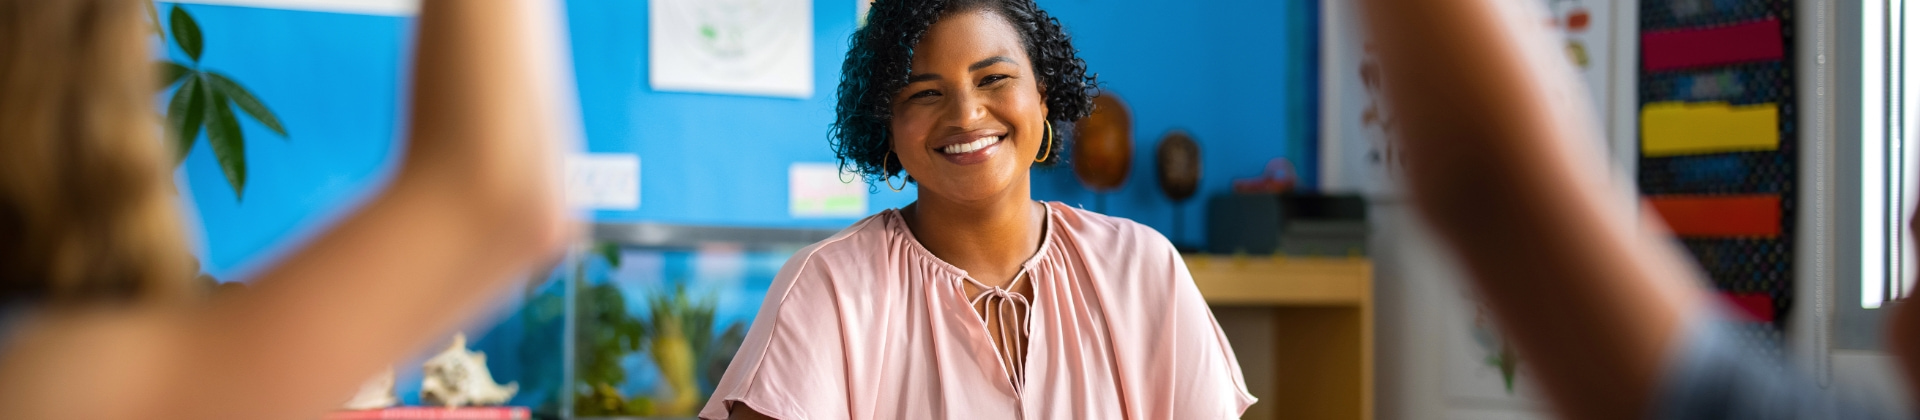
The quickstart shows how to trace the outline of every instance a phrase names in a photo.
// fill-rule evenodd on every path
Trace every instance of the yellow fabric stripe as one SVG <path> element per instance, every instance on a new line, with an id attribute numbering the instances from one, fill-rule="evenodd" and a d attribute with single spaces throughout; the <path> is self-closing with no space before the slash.
<path id="1" fill-rule="evenodd" d="M 1777 105 L 1772 103 L 1740 106 L 1731 106 L 1724 102 L 1687 103 L 1683 102 L 1659 102 L 1646 105 L 1641 112 L 1642 156 L 1653 157 L 1728 152 L 1776 150 L 1779 145 L 1778 116 Z"/>

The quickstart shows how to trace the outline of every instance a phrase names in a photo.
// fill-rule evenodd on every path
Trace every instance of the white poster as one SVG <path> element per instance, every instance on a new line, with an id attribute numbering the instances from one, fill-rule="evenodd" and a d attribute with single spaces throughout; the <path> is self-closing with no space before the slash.
<path id="1" fill-rule="evenodd" d="M 1600 113 L 1606 110 L 1612 82 L 1608 76 L 1612 60 L 1612 3 L 1604 0 L 1546 0 L 1546 24 L 1560 34 L 1562 47 L 1571 63 L 1587 85 L 1593 112 Z M 1596 119 L 1596 124 L 1603 124 L 1606 120 Z"/>
<path id="2" fill-rule="evenodd" d="M 1397 196 L 1398 152 L 1388 138 L 1395 121 L 1379 101 L 1382 88 L 1377 60 L 1366 46 L 1360 13 L 1355 2 L 1335 1 L 1325 3 L 1322 13 L 1322 84 L 1327 89 L 1322 96 L 1321 183 L 1324 191 L 1358 193 L 1371 197 Z M 1533 2 L 1540 23 L 1561 36 L 1557 43 L 1587 86 L 1596 128 L 1606 123 L 1601 113 L 1607 110 L 1612 87 L 1609 70 L 1615 52 L 1611 47 L 1613 3 L 1602 0 L 1513 0 Z"/>
<path id="3" fill-rule="evenodd" d="M 649 37 L 650 85 L 654 90 L 807 98 L 813 94 L 812 4 L 807 0 L 652 0 L 649 4 Z"/>
<path id="4" fill-rule="evenodd" d="M 608 210 L 636 210 L 640 205 L 640 159 L 636 154 L 622 153 L 590 153 L 567 156 L 565 164 L 565 177 L 566 197 L 570 206 L 577 209 Z"/>
<path id="5" fill-rule="evenodd" d="M 799 162 L 789 165 L 789 194 L 790 216 L 797 218 L 857 218 L 869 214 L 867 201 L 869 194 L 866 182 L 856 174 L 841 172 L 837 164 L 821 162 Z"/>
<path id="6" fill-rule="evenodd" d="M 1377 62 L 1364 47 L 1362 19 L 1358 5 L 1347 1 L 1323 2 L 1321 65 L 1322 94 L 1320 167 L 1322 190 L 1333 193 L 1359 193 L 1370 197 L 1391 196 L 1397 191 L 1386 163 L 1392 155 L 1386 132 L 1390 121 L 1377 100 L 1379 94 Z"/>
<path id="7" fill-rule="evenodd" d="M 865 27 L 872 3 L 872 0 L 855 0 L 856 6 L 856 15 L 855 13 L 857 27 Z"/>

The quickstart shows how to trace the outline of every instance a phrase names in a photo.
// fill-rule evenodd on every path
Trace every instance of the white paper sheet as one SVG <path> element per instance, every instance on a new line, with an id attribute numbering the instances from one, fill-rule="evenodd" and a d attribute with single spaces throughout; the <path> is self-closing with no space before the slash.
<path id="1" fill-rule="evenodd" d="M 806 98 L 813 94 L 812 3 L 807 0 L 652 0 L 649 4 L 649 50 L 651 87 L 656 90 Z"/>
<path id="2" fill-rule="evenodd" d="M 565 168 L 565 182 L 569 206 L 580 209 L 605 210 L 636 210 L 640 205 L 640 159 L 636 154 L 614 153 L 597 153 L 593 154 L 578 154 L 567 157 Z"/>
<path id="3" fill-rule="evenodd" d="M 790 216 L 797 218 L 857 218 L 868 214 L 868 188 L 857 175 L 841 173 L 836 163 L 800 162 L 791 165 L 789 171 L 789 200 Z"/>

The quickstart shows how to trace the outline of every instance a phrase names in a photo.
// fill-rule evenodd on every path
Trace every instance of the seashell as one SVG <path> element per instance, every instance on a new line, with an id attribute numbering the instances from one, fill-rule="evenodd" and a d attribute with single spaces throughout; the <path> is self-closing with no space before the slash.
<path id="1" fill-rule="evenodd" d="M 399 403 L 394 391 L 395 379 L 395 374 L 392 368 L 388 367 L 379 374 L 365 382 L 351 399 L 342 405 L 343 410 L 371 410 L 391 407 Z"/>
<path id="2" fill-rule="evenodd" d="M 466 350 L 466 337 L 460 332 L 447 349 L 427 360 L 423 365 L 423 378 L 420 396 L 423 404 L 449 407 L 501 405 L 510 399 L 517 391 L 517 383 L 509 383 L 504 386 L 495 383 L 485 363 L 485 354 Z"/>

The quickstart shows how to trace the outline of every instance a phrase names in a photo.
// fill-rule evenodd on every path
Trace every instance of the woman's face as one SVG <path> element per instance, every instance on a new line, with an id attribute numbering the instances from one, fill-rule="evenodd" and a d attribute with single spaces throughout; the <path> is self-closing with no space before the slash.
<path id="1" fill-rule="evenodd" d="M 895 94 L 892 124 L 892 148 L 904 169 L 919 182 L 921 194 L 934 194 L 951 201 L 978 202 L 1026 190 L 1029 169 L 1046 139 L 1044 99 L 1019 34 L 1005 18 L 991 11 L 954 13 L 934 23 L 914 49 L 908 86 Z"/>

